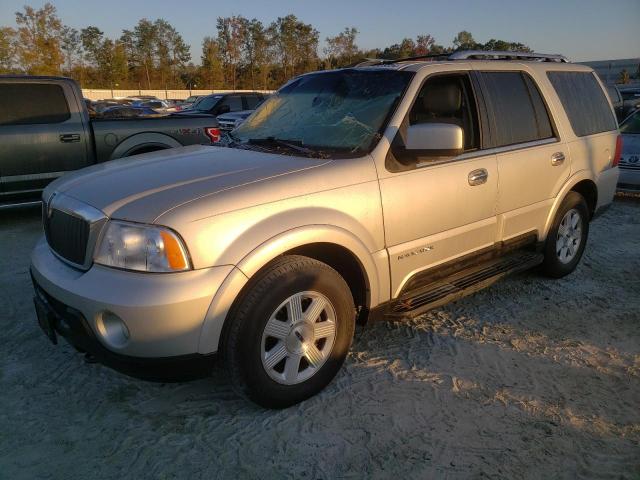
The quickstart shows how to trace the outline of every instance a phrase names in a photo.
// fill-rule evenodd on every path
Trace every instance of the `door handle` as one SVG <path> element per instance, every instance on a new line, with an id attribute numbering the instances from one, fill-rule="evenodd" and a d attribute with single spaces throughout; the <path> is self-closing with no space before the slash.
<path id="1" fill-rule="evenodd" d="M 80 142 L 80 135 L 78 134 L 61 134 L 59 137 L 60 142 L 65 143 L 71 143 Z"/>
<path id="2" fill-rule="evenodd" d="M 555 152 L 551 157 L 551 162 L 552 166 L 556 166 L 560 165 L 564 162 L 565 158 L 565 155 L 561 152 Z"/>
<path id="3" fill-rule="evenodd" d="M 468 182 L 470 186 L 475 186 L 480 185 L 486 183 L 488 177 L 488 173 L 486 169 L 482 168 L 483 169 L 479 169 L 471 171 L 468 176 Z"/>

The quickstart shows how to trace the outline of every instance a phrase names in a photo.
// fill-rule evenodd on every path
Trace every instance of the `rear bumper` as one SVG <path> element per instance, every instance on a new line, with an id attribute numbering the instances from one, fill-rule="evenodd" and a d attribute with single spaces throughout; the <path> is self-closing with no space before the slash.
<path id="1" fill-rule="evenodd" d="M 620 168 L 620 173 L 617 188 L 619 191 L 636 192 L 640 192 L 640 169 L 630 169 Z"/>
<path id="2" fill-rule="evenodd" d="M 608 205 L 612 203 L 616 190 L 616 186 L 618 182 L 619 172 L 619 168 L 615 167 L 614 168 L 610 168 L 601 172 L 596 181 L 597 187 L 597 204 L 595 210 L 596 214 Z"/>
<path id="3" fill-rule="evenodd" d="M 50 305 L 59 305 L 57 312 L 59 319 L 66 319 L 66 312 L 71 312 L 68 321 L 75 326 L 70 332 L 58 332 L 76 344 L 87 341 L 87 337 L 77 340 L 76 333 L 85 332 L 90 342 L 80 347 L 84 350 L 100 354 L 104 350 L 120 356 L 145 359 L 188 356 L 197 354 L 200 336 L 211 301 L 221 285 L 234 267 L 229 266 L 215 267 L 178 273 L 162 274 L 136 273 L 94 265 L 86 272 L 75 269 L 60 260 L 53 253 L 42 238 L 33 251 L 31 259 L 31 272 L 37 292 Z M 126 325 L 126 329 L 111 328 L 114 317 Z"/>

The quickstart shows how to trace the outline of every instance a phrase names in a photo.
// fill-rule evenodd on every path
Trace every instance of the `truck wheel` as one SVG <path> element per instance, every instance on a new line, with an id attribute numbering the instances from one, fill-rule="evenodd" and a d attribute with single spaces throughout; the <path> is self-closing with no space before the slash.
<path id="1" fill-rule="evenodd" d="M 585 249 L 589 228 L 589 219 L 588 208 L 585 200 L 579 193 L 571 191 L 565 198 L 560 206 L 546 240 L 544 251 L 545 258 L 542 267 L 543 272 L 550 277 L 559 278 L 571 273 L 577 266 Z"/>
<path id="2" fill-rule="evenodd" d="M 304 256 L 290 255 L 276 260 L 253 280 L 248 290 L 233 308 L 225 334 L 223 350 L 225 362 L 235 391 L 268 408 L 284 408 L 309 398 L 324 388 L 335 376 L 345 359 L 352 341 L 355 325 L 355 306 L 350 290 L 344 279 L 328 265 Z"/>

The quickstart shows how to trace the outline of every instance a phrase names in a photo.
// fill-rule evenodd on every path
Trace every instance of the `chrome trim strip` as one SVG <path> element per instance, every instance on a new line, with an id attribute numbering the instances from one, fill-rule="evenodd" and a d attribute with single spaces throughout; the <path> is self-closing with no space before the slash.
<path id="1" fill-rule="evenodd" d="M 540 146 L 556 143 L 560 143 L 559 139 L 555 137 L 551 138 L 506 146 L 490 148 L 490 149 L 479 150 L 458 156 L 455 160 L 464 160 L 477 157 L 498 154 Z"/>
<path id="2" fill-rule="evenodd" d="M 490 156 L 513 151 L 521 150 L 554 143 L 560 143 L 559 138 L 552 138 L 507 146 L 481 150 L 477 150 L 459 155 L 454 157 L 438 158 L 436 157 L 432 160 L 425 160 L 417 163 L 415 168 L 421 168 L 449 163 Z"/>
<path id="3" fill-rule="evenodd" d="M 520 59 L 525 60 L 548 61 L 562 63 L 569 63 L 568 59 L 564 56 L 559 54 L 544 54 L 532 52 L 502 51 L 463 50 L 451 54 L 446 58 L 449 60 L 465 60 L 477 58 L 484 59 L 488 59 L 487 57 L 500 60 L 501 59 Z"/>
<path id="4" fill-rule="evenodd" d="M 0 210 L 5 209 L 22 207 L 39 205 L 42 202 L 39 200 L 37 201 L 31 201 L 19 203 L 1 204 L 0 205 Z"/>
<path id="5" fill-rule="evenodd" d="M 0 177 L 0 183 L 8 183 L 12 182 L 25 181 L 45 179 L 54 179 L 64 175 L 68 171 L 59 171 L 57 172 L 52 172 L 32 174 L 6 176 Z"/>

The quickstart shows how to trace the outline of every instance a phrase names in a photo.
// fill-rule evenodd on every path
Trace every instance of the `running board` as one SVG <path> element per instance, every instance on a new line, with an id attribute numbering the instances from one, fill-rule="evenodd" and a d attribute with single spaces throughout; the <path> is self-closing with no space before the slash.
<path id="1" fill-rule="evenodd" d="M 476 292 L 494 283 L 498 280 L 510 274 L 527 270 L 542 263 L 544 257 L 542 253 L 519 251 L 480 264 L 455 273 L 445 278 L 411 290 L 404 293 L 396 300 L 391 303 L 385 315 L 393 317 L 415 317 L 427 311 Z"/>

